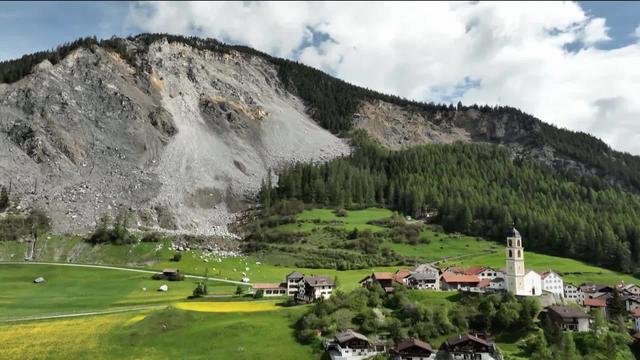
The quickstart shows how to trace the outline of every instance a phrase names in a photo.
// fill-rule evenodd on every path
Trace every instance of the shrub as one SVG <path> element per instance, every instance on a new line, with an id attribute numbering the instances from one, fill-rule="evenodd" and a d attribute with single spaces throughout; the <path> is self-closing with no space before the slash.
<path id="1" fill-rule="evenodd" d="M 193 291 L 193 297 L 198 298 L 196 297 L 201 297 L 207 295 L 208 295 L 208 288 L 206 284 L 207 283 L 199 282 L 195 289 Z"/>
<path id="2" fill-rule="evenodd" d="M 348 214 L 346 210 L 341 208 L 342 209 L 339 209 L 335 210 L 335 215 L 338 217 L 346 217 Z"/>
<path id="3" fill-rule="evenodd" d="M 178 252 L 176 253 L 175 253 L 173 257 L 172 256 L 171 261 L 178 262 L 180 261 L 182 257 L 182 253 Z"/>
<path id="4" fill-rule="evenodd" d="M 144 235 L 141 240 L 143 242 L 157 242 L 161 240 L 162 239 L 162 235 L 160 233 L 156 232 L 149 232 Z"/>

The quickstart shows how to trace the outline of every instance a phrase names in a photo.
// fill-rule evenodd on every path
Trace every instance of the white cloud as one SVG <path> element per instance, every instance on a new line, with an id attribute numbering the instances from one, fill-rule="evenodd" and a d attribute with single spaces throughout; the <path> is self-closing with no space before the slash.
<path id="1" fill-rule="evenodd" d="M 634 34 L 634 36 L 638 38 L 639 40 L 640 38 L 640 25 L 635 29 Z"/>
<path id="2" fill-rule="evenodd" d="M 489 2 L 471 3 L 333 3 L 321 2 L 299 3 L 184 3 L 154 2 L 135 5 L 129 14 L 132 24 L 147 31 L 203 35 L 245 44 L 279 56 L 298 56 L 301 61 L 325 70 L 352 83 L 419 100 L 474 102 L 515 106 L 557 126 L 590 132 L 620 149 L 640 154 L 640 68 L 640 43 L 618 49 L 602 50 L 595 45 L 609 39 L 605 19 L 589 17 L 577 3 L 559 2 L 505 4 Z M 300 49 L 312 39 L 311 29 L 330 36 L 330 40 Z M 578 52 L 566 51 L 568 44 L 585 44 Z"/>

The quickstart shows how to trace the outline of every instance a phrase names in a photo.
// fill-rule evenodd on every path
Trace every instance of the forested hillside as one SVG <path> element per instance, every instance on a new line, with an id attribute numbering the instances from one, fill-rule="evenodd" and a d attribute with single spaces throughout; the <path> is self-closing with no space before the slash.
<path id="1" fill-rule="evenodd" d="M 521 230 L 527 248 L 549 254 L 575 258 L 622 271 L 636 271 L 640 260 L 640 197 L 608 186 L 600 189 L 590 185 L 589 178 L 579 184 L 551 168 L 523 158 L 513 159 L 507 150 L 496 145 L 476 144 L 426 145 L 399 151 L 390 151 L 382 148 L 360 133 L 353 136 L 357 149 L 351 156 L 322 164 L 297 164 L 279 174 L 278 187 L 273 187 L 267 181 L 260 196 L 266 208 L 281 199 L 296 198 L 311 204 L 350 208 L 378 205 L 385 206 L 418 218 L 436 214 L 434 221 L 441 223 L 447 230 L 488 237 L 502 241 L 504 229 L 514 224 Z"/>

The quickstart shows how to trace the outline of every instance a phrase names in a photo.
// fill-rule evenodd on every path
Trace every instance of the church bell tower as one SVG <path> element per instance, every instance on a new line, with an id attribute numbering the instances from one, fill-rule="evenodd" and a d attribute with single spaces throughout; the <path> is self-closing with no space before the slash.
<path id="1" fill-rule="evenodd" d="M 506 263 L 506 289 L 510 292 L 516 295 L 525 295 L 525 289 L 524 278 L 525 274 L 524 257 L 524 250 L 522 244 L 522 239 L 520 234 L 514 227 L 507 232 Z"/>

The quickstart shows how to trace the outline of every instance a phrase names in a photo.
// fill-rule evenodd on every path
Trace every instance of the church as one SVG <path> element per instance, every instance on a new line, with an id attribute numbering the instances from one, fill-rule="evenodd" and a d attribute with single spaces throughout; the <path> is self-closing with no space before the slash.
<path id="1" fill-rule="evenodd" d="M 507 231 L 506 264 L 506 289 L 513 294 L 520 296 L 538 296 L 542 295 L 542 278 L 536 271 L 525 269 L 524 256 L 524 249 L 522 245 L 522 239 L 520 233 L 514 228 Z"/>

